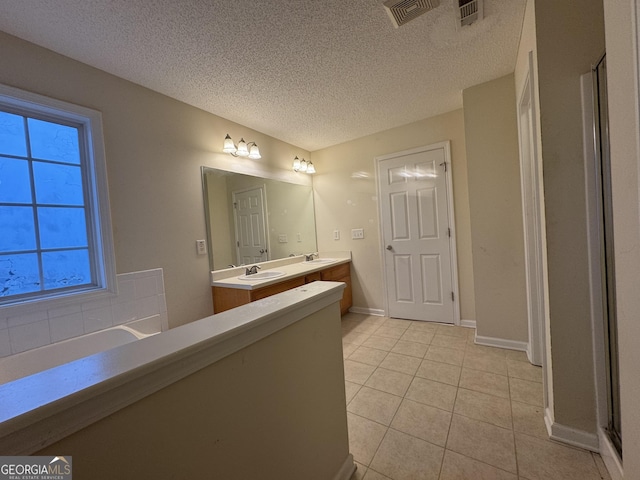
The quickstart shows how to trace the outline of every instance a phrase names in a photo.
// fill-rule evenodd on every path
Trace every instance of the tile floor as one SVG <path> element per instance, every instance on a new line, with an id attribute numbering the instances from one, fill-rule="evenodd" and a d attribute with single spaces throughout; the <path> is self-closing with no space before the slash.
<path id="1" fill-rule="evenodd" d="M 475 345 L 473 341 L 474 329 L 355 314 L 343 316 L 343 342 L 350 449 L 359 468 L 351 480 L 422 480 L 539 480 L 591 480 L 610 479 L 599 455 L 550 441 L 544 424 L 541 368 L 529 365 L 525 353 Z"/>

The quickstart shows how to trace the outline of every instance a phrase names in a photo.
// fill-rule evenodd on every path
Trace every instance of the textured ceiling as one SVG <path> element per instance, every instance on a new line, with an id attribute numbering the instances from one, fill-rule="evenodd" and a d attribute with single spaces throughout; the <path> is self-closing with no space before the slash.
<path id="1" fill-rule="evenodd" d="M 513 72 L 526 0 L 484 0 L 484 20 L 457 31 L 454 0 L 441 0 L 441 6 L 395 30 L 380 0 L 55 0 L 1 0 L 0 5 L 0 30 L 4 31 L 205 110 L 311 151 L 462 107 L 461 89 Z"/>

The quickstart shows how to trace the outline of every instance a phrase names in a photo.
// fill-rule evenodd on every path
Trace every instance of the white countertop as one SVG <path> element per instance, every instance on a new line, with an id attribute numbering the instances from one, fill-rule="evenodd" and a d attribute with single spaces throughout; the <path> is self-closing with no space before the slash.
<path id="1" fill-rule="evenodd" d="M 265 279 L 247 280 L 242 280 L 237 277 L 244 276 L 246 269 L 251 265 L 214 271 L 211 272 L 212 286 L 238 289 L 251 290 L 283 282 L 287 280 L 342 264 L 347 263 L 351 261 L 351 252 L 347 251 L 340 251 L 338 252 L 319 252 L 319 259 L 333 259 L 329 262 L 305 261 L 305 255 L 303 255 L 265 262 L 257 263 L 262 268 L 257 272 L 261 273 L 271 271 L 276 271 L 284 273 L 284 275 Z"/>

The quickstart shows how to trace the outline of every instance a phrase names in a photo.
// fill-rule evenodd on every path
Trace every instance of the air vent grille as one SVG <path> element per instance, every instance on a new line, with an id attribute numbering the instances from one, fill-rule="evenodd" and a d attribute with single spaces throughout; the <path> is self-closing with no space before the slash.
<path id="1" fill-rule="evenodd" d="M 476 21 L 482 20 L 483 16 L 483 0 L 458 0 L 459 10 L 459 26 L 465 26 L 470 25 Z"/>
<path id="2" fill-rule="evenodd" d="M 388 0 L 383 3 L 393 23 L 396 28 L 405 24 L 423 14 L 439 6 L 440 4 L 440 0 Z"/>

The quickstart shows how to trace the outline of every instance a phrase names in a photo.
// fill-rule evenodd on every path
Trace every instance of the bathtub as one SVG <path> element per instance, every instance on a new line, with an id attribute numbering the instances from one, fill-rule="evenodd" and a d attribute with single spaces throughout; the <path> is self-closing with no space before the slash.
<path id="1" fill-rule="evenodd" d="M 0 359 L 0 384 L 4 384 L 20 378 L 24 377 L 101 352 L 157 334 L 161 332 L 161 318 L 159 314 L 99 331 L 83 335 L 6 357 Z"/>

